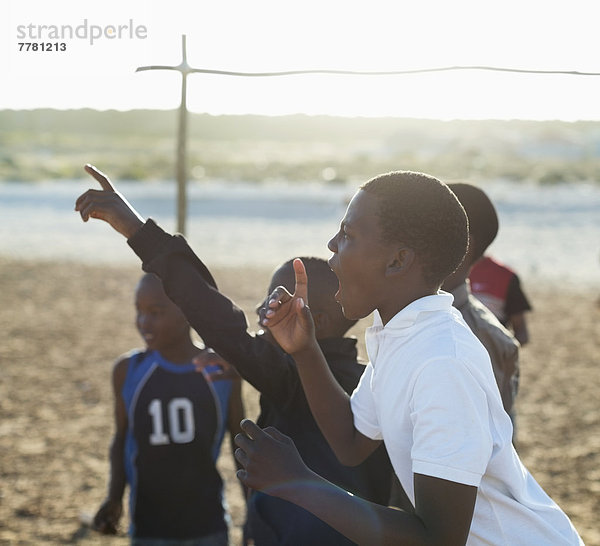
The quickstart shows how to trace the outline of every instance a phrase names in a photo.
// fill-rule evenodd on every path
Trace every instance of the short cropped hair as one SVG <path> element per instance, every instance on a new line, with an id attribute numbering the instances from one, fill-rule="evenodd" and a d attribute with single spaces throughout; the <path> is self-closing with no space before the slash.
<path id="1" fill-rule="evenodd" d="M 433 176 L 422 173 L 409 171 L 395 171 L 380 175 L 366 182 L 360 189 L 378 198 L 378 209 L 380 224 L 385 242 L 400 242 L 413 250 L 421 262 L 424 280 L 430 284 L 439 286 L 447 276 L 454 272 L 463 260 L 468 246 L 468 220 L 463 207 L 448 186 Z"/>
<path id="2" fill-rule="evenodd" d="M 321 298 L 323 295 L 335 302 L 334 296 L 339 286 L 338 279 L 326 260 L 322 258 L 311 256 L 304 256 L 299 258 L 303 262 L 309 279 L 308 290 L 308 297 L 309 301 L 317 297 Z M 291 258 L 276 268 L 279 275 L 284 275 L 284 280 L 287 281 L 284 285 L 293 294 L 295 282 L 295 275 L 293 267 L 293 261 L 297 258 Z M 313 291 L 315 294 L 311 297 Z"/>
<path id="3" fill-rule="evenodd" d="M 473 261 L 480 258 L 495 238 L 498 232 L 499 225 L 498 218 L 495 208 L 488 196 L 479 188 L 470 184 L 462 183 L 450 183 L 449 187 L 457 197 L 465 210 L 469 221 L 469 229 L 470 233 L 473 237 L 471 243 L 473 247 Z"/>
<path id="4" fill-rule="evenodd" d="M 305 267 L 309 281 L 308 284 L 308 300 L 311 307 L 327 307 L 332 305 L 337 308 L 341 307 L 335 299 L 335 295 L 339 287 L 339 282 L 337 277 L 330 267 L 328 261 L 322 258 L 311 256 L 302 256 L 301 259 Z M 276 272 L 280 281 L 287 290 L 293 293 L 295 286 L 295 274 L 293 266 L 294 257 L 277 267 Z M 274 290 L 275 286 L 271 286 L 269 291 Z"/>

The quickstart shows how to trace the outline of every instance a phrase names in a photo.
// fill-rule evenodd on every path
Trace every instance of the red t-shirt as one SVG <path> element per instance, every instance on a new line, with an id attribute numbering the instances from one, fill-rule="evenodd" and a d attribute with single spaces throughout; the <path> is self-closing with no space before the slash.
<path id="1" fill-rule="evenodd" d="M 512 269 L 488 256 L 485 256 L 475 263 L 470 272 L 469 279 L 472 293 L 495 314 L 498 319 L 505 325 L 511 315 L 531 310 L 531 305 L 521 288 L 519 278 Z"/>

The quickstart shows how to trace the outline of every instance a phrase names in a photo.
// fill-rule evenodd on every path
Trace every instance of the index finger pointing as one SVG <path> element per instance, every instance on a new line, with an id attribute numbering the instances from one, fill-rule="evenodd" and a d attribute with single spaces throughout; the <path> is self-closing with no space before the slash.
<path id="1" fill-rule="evenodd" d="M 103 190 L 108 191 L 115 191 L 115 190 L 108 177 L 94 166 L 90 164 L 86 164 L 84 167 L 85 171 L 89 174 L 99 182 Z"/>
<path id="2" fill-rule="evenodd" d="M 293 264 L 295 275 L 295 291 L 294 296 L 298 298 L 302 298 L 307 306 L 308 304 L 308 278 L 305 267 L 301 259 L 297 258 L 293 260 Z"/>

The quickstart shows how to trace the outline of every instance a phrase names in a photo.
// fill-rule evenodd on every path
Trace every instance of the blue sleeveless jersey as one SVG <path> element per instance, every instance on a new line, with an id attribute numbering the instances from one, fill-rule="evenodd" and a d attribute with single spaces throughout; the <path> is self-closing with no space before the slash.
<path id="1" fill-rule="evenodd" d="M 202 374 L 195 371 L 194 364 L 176 365 L 166 360 L 156 351 L 132 354 L 122 392 L 128 416 L 128 429 L 125 447 L 125 470 L 130 489 L 131 532 L 134 537 L 183 539 L 200 537 L 227 529 L 222 494 L 222 481 L 215 466 L 226 427 L 228 405 L 233 383 L 227 380 L 207 382 Z"/>

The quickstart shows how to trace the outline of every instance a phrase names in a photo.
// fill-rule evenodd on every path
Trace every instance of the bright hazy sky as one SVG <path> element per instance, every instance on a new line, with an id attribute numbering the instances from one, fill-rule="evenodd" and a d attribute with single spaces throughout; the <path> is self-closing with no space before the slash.
<path id="1" fill-rule="evenodd" d="M 156 64 L 177 65 L 181 58 L 181 34 L 187 34 L 188 62 L 192 67 L 241 71 L 272 71 L 301 69 L 378 70 L 399 70 L 462 65 L 484 65 L 526 69 L 600 72 L 600 38 L 596 0 L 543 1 L 535 0 L 414 0 L 366 1 L 310 0 L 190 0 L 118 0 L 0 0 L 0 109 L 61 108 L 131 109 L 136 108 L 169 109 L 178 107 L 180 96 L 180 75 L 170 71 L 135 73 L 135 67 Z M 453 72 L 375 77 L 310 75 L 273 78 L 246 78 L 197 74 L 188 76 L 188 106 L 191 111 L 212 113 L 251 113 L 275 115 L 301 112 L 309 114 L 422 117 L 430 118 L 600 119 L 600 76 L 519 75 L 493 72 L 461 71 Z M 87 38 L 57 40 L 46 34 L 39 40 L 37 26 L 81 27 L 87 19 Z M 100 38 L 90 45 L 91 26 L 110 32 L 120 26 L 129 25 L 146 27 L 145 37 Z M 66 42 L 66 51 L 18 51 L 18 42 Z M 19 27 L 27 33 L 26 38 L 19 38 Z"/>

